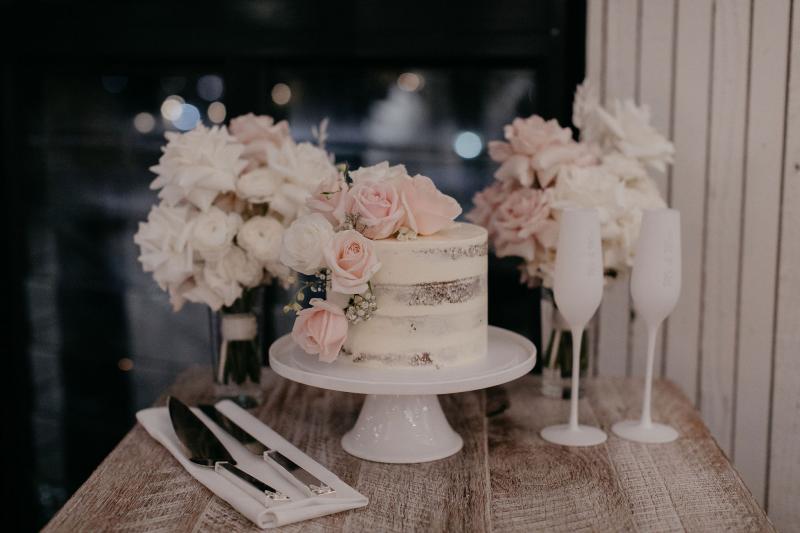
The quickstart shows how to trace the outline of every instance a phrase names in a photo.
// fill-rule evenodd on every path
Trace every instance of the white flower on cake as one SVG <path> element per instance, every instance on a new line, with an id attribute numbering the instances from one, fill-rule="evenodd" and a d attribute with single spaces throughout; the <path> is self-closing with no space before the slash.
<path id="1" fill-rule="evenodd" d="M 232 244 L 233 239 L 242 223 L 242 217 L 236 212 L 227 213 L 216 207 L 211 206 L 208 211 L 199 213 L 193 221 L 190 237 L 190 242 L 195 252 L 207 261 L 216 261 L 226 254 Z"/>
<path id="2" fill-rule="evenodd" d="M 196 212 L 192 207 L 185 205 L 174 207 L 162 203 L 151 208 L 146 222 L 141 222 L 133 240 L 140 248 L 139 260 L 145 272 L 152 272 L 155 280 L 164 291 L 170 286 L 180 284 L 190 277 L 193 271 L 193 250 L 189 242 L 189 235 L 192 227 L 191 220 Z"/>
<path id="3" fill-rule="evenodd" d="M 354 184 L 366 181 L 387 181 L 405 178 L 409 176 L 404 165 L 400 164 L 392 166 L 386 161 L 367 167 L 360 167 L 359 169 L 349 172 Z"/>
<path id="4" fill-rule="evenodd" d="M 346 167 L 338 174 L 325 176 L 305 203 L 310 212 L 297 218 L 284 233 L 280 259 L 283 264 L 306 276 L 293 301 L 285 306 L 283 310 L 298 312 L 292 336 L 307 353 L 319 355 L 321 361 L 334 362 L 347 337 L 349 324 L 361 324 L 370 320 L 379 307 L 378 296 L 373 290 L 371 280 L 382 266 L 374 242 L 394 237 L 398 240 L 414 240 L 419 235 L 431 235 L 452 225 L 462 210 L 454 199 L 441 193 L 429 178 L 419 175 L 410 178 L 403 165 L 392 166 L 385 162 L 350 172 L 353 184 L 348 184 Z"/>
<path id="5" fill-rule="evenodd" d="M 324 264 L 323 248 L 334 238 L 334 228 L 322 214 L 314 213 L 298 218 L 284 231 L 280 256 L 280 260 L 283 264 L 296 271 L 306 275 L 315 274 Z"/>
<path id="6" fill-rule="evenodd" d="M 245 147 L 229 134 L 224 126 L 208 128 L 199 123 L 196 128 L 186 133 L 166 132 L 168 143 L 164 148 L 159 163 L 150 169 L 158 176 L 151 184 L 151 189 L 159 189 L 159 196 L 169 205 L 176 205 L 183 201 L 187 201 L 201 210 L 207 210 L 219 194 L 235 190 L 237 178 L 248 163 L 241 156 Z"/>
<path id="7" fill-rule="evenodd" d="M 268 216 L 253 216 L 244 223 L 239 229 L 236 239 L 237 244 L 243 248 L 248 254 L 263 265 L 270 264 L 279 260 L 282 243 L 282 238 L 284 230 L 282 224 L 272 217 Z"/>

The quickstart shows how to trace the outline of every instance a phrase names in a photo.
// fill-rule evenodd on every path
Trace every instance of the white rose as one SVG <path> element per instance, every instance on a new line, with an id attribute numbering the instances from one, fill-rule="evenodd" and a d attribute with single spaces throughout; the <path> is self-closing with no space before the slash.
<path id="1" fill-rule="evenodd" d="M 193 270 L 193 251 L 187 237 L 197 211 L 188 205 L 173 207 L 162 203 L 151 208 L 146 222 L 140 223 L 138 231 L 134 236 L 134 241 L 140 248 L 139 260 L 145 272 L 152 272 L 155 280 L 164 291 L 171 285 L 179 285 L 192 276 Z"/>
<path id="2" fill-rule="evenodd" d="M 252 257 L 264 265 L 278 260 L 281 252 L 281 246 L 284 229 L 280 222 L 269 216 L 254 216 L 246 221 L 239 229 L 236 240 L 238 244 Z"/>
<path id="3" fill-rule="evenodd" d="M 643 164 L 662 172 L 666 170 L 666 165 L 672 162 L 674 153 L 674 145 L 650 125 L 650 112 L 647 106 L 637 107 L 631 99 L 623 102 L 615 101 L 613 115 L 601 110 L 597 111 L 608 131 L 608 140 L 612 145 L 626 156 L 637 159 Z"/>
<path id="4" fill-rule="evenodd" d="M 160 189 L 159 196 L 169 205 L 176 205 L 185 199 L 204 212 L 208 209 L 219 194 L 234 190 L 237 177 L 248 163 L 241 157 L 245 147 L 229 134 L 224 126 L 208 128 L 201 124 L 187 133 L 167 132 L 165 135 L 168 140 L 158 164 L 150 168 L 158 176 L 151 184 L 151 189 Z"/>
<path id="5" fill-rule="evenodd" d="M 216 261 L 228 251 L 242 221 L 241 216 L 234 212 L 226 213 L 220 209 L 212 206 L 208 211 L 199 214 L 194 222 L 190 237 L 190 242 L 194 249 L 207 261 Z"/>
<path id="6" fill-rule="evenodd" d="M 308 275 L 315 274 L 324 263 L 323 251 L 324 245 L 332 240 L 334 236 L 334 230 L 329 221 L 319 212 L 301 217 L 294 221 L 284 233 L 280 258 L 281 262 L 295 271 Z"/>
<path id="7" fill-rule="evenodd" d="M 280 147 L 267 146 L 267 166 L 280 176 L 303 189 L 309 193 L 316 189 L 317 185 L 325 179 L 339 174 L 331 160 L 331 156 L 324 150 L 309 143 L 296 143 L 288 138 Z"/>
<path id="8" fill-rule="evenodd" d="M 262 167 L 241 175 L 237 183 L 237 191 L 241 197 L 248 200 L 252 203 L 266 203 L 271 201 L 275 195 L 283 180 L 280 176 L 268 168 Z"/>
<path id="9" fill-rule="evenodd" d="M 207 262 L 203 269 L 202 279 L 210 290 L 219 296 L 225 306 L 231 306 L 241 295 L 243 291 L 242 285 L 239 283 L 231 269 L 220 260 L 216 262 Z"/>
<path id="10" fill-rule="evenodd" d="M 203 269 L 196 265 L 194 275 L 189 278 L 180 284 L 174 284 L 169 287 L 170 301 L 175 311 L 179 311 L 187 301 L 205 304 L 215 311 L 219 310 L 224 303 L 222 298 L 208 286 L 203 277 Z"/>

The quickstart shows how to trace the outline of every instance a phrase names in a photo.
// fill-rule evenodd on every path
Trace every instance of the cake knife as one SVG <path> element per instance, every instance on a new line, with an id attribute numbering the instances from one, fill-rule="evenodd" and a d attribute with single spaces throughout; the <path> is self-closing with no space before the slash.
<path id="1" fill-rule="evenodd" d="M 214 405 L 204 404 L 198 406 L 201 411 L 246 448 L 250 452 L 261 457 L 304 491 L 312 496 L 335 494 L 335 490 L 276 450 L 271 448 L 253 436 L 221 412 Z"/>

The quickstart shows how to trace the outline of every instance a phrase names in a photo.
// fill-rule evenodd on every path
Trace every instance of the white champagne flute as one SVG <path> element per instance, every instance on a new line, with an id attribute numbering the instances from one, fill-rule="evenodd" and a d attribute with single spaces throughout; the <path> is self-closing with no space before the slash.
<path id="1" fill-rule="evenodd" d="M 607 437 L 605 432 L 592 426 L 579 425 L 578 420 L 580 358 L 582 335 L 584 328 L 599 306 L 603 291 L 603 266 L 599 219 L 596 209 L 565 209 L 561 215 L 553 287 L 555 299 L 559 311 L 571 328 L 573 344 L 573 356 L 569 423 L 565 425 L 548 426 L 541 430 L 541 437 L 548 442 L 570 446 L 589 446 L 603 443 Z"/>
<path id="2" fill-rule="evenodd" d="M 644 396 L 640 420 L 629 420 L 613 424 L 612 431 L 620 437 L 637 442 L 656 443 L 671 442 L 678 437 L 677 431 L 670 426 L 652 422 L 651 411 L 652 384 L 655 342 L 660 325 L 675 307 L 680 293 L 681 283 L 681 255 L 680 214 L 677 210 L 666 208 L 644 211 L 631 278 L 631 292 L 635 310 L 646 324 L 648 341 Z"/>

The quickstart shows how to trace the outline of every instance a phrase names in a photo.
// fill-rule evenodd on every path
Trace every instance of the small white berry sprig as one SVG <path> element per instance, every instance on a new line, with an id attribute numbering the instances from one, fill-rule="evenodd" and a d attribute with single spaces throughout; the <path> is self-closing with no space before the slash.
<path id="1" fill-rule="evenodd" d="M 345 310 L 345 316 L 351 323 L 356 323 L 369 320 L 377 309 L 377 301 L 370 282 L 367 291 L 361 294 L 354 295 L 350 300 L 348 306 Z"/>

